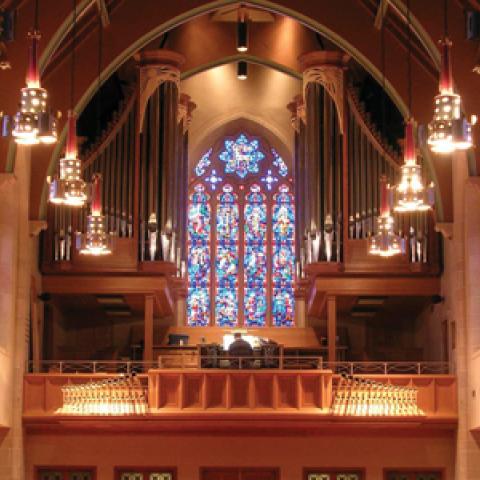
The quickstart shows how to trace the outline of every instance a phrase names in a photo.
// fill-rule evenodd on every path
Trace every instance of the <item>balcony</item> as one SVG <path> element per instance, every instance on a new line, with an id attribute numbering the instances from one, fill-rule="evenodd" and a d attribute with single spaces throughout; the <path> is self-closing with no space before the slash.
<path id="1" fill-rule="evenodd" d="M 391 429 L 420 428 L 440 430 L 457 428 L 456 377 L 445 373 L 426 373 L 443 370 L 444 366 L 437 364 L 358 364 L 343 362 L 333 365 L 326 364 L 310 370 L 286 368 L 257 368 L 232 368 L 230 364 L 222 368 L 161 368 L 141 362 L 64 362 L 58 364 L 58 371 L 50 373 L 29 373 L 24 376 L 24 396 L 23 419 L 27 430 L 87 430 L 91 429 L 156 431 L 160 430 L 217 431 L 272 429 L 276 430 L 301 431 L 307 430 L 322 431 L 341 428 L 379 429 L 387 427 Z M 133 370 L 140 371 L 135 380 L 135 398 L 145 399 L 145 406 L 140 410 L 135 400 L 128 407 L 125 393 L 111 393 L 112 385 L 126 380 L 122 373 L 107 373 Z M 106 399 L 97 393 L 95 402 L 85 401 L 87 388 L 93 389 L 92 382 L 108 389 L 110 397 Z M 80 388 L 74 408 L 64 409 L 65 386 Z M 377 370 L 385 373 L 363 373 L 344 379 L 337 372 L 346 370 L 354 373 Z M 412 399 L 415 394 L 415 409 L 411 409 Z"/>

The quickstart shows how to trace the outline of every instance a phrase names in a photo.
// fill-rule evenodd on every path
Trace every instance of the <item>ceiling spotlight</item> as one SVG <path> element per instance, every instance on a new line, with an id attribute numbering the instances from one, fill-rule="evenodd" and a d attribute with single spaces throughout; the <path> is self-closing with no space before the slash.
<path id="1" fill-rule="evenodd" d="M 248 77 L 248 65 L 246 61 L 239 61 L 237 64 L 237 78 L 240 80 L 246 80 Z"/>
<path id="2" fill-rule="evenodd" d="M 248 31 L 249 29 L 248 24 L 248 20 L 241 8 L 239 12 L 239 17 L 237 23 L 237 51 L 243 53 L 248 52 Z"/>

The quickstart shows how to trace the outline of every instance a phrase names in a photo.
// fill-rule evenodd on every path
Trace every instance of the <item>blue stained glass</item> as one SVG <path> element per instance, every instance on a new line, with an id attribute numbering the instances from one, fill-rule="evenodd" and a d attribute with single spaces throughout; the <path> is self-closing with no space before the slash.
<path id="1" fill-rule="evenodd" d="M 259 185 L 253 185 L 250 192 L 246 197 L 246 201 L 244 213 L 245 244 L 244 265 L 245 293 L 244 297 L 245 309 L 245 322 L 248 327 L 260 327 L 265 326 L 267 305 L 266 294 L 267 259 L 266 243 L 267 227 L 267 218 L 265 196 L 261 193 Z"/>
<path id="2" fill-rule="evenodd" d="M 212 190 L 215 190 L 216 188 L 217 183 L 219 183 L 223 180 L 221 177 L 217 176 L 216 170 L 214 168 L 210 176 L 205 178 L 205 182 L 206 180 L 210 185 Z"/>
<path id="3" fill-rule="evenodd" d="M 215 262 L 216 268 L 216 294 L 215 298 L 216 316 L 216 323 L 220 326 L 232 327 L 236 325 L 238 320 L 238 240 L 239 232 L 238 228 L 239 218 L 239 211 L 237 197 L 230 185 L 225 185 L 222 193 L 218 195 L 218 200 L 216 216 L 217 249 Z"/>
<path id="4" fill-rule="evenodd" d="M 294 323 L 294 294 L 293 290 L 295 257 L 294 259 L 294 211 L 293 196 L 289 191 L 288 186 L 284 185 L 279 187 L 279 193 L 274 195 L 273 218 L 273 251 L 272 274 L 273 291 L 272 294 L 272 322 L 274 326 L 292 326 Z"/>
<path id="5" fill-rule="evenodd" d="M 236 140 L 225 140 L 224 144 L 225 150 L 219 154 L 220 160 L 226 163 L 225 168 L 225 173 L 230 173 L 235 174 L 241 178 L 245 178 L 249 173 L 254 174 L 259 172 L 259 162 L 266 157 L 259 149 L 259 141 L 254 139 L 250 141 L 248 139 L 244 134 L 240 134 Z"/>
<path id="6" fill-rule="evenodd" d="M 288 168 L 286 164 L 282 158 L 276 151 L 276 150 L 272 148 L 271 150 L 273 157 L 274 155 L 273 165 L 277 167 L 279 169 L 279 173 L 282 177 L 286 177 L 288 173 Z"/>
<path id="7" fill-rule="evenodd" d="M 205 174 L 206 170 L 211 164 L 211 162 L 210 157 L 213 149 L 211 147 L 201 158 L 197 164 L 195 168 L 195 172 L 198 177 L 199 177 Z"/>
<path id="8" fill-rule="evenodd" d="M 261 178 L 261 181 L 267 184 L 267 188 L 269 191 L 271 190 L 274 183 L 278 182 L 278 178 L 272 175 L 272 171 L 269 169 L 266 176 Z"/>
<path id="9" fill-rule="evenodd" d="M 191 326 L 205 326 L 209 324 L 210 316 L 210 225 L 211 211 L 209 203 L 209 197 L 205 192 L 205 187 L 202 185 L 197 185 L 194 192 L 190 197 L 188 212 L 188 243 L 189 247 L 188 266 L 188 285 L 187 314 L 188 324 Z"/>

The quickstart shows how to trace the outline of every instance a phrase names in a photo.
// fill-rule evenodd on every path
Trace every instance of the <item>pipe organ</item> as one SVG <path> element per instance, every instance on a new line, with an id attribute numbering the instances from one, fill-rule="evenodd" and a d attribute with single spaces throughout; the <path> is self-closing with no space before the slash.
<path id="1" fill-rule="evenodd" d="M 307 264 L 322 264 L 330 271 L 368 271 L 368 265 L 379 266 L 367 256 L 367 239 L 375 233 L 377 216 L 380 210 L 380 176 L 385 175 L 392 186 L 398 178 L 401 158 L 382 138 L 358 98 L 353 87 L 348 86 L 346 68 L 349 57 L 341 52 L 315 51 L 299 58 L 303 69 L 303 95 L 297 95 L 289 106 L 294 130 L 294 159 L 297 276 L 305 276 L 308 272 Z M 139 67 L 138 84 L 131 95 L 123 104 L 97 142 L 84 154 L 83 163 L 84 179 L 89 181 L 94 173 L 101 173 L 104 179 L 103 202 L 108 231 L 114 233 L 123 256 L 128 251 L 129 264 L 116 260 L 116 265 L 125 270 L 154 269 L 154 262 L 169 262 L 178 275 L 184 277 L 187 258 L 186 241 L 188 187 L 188 128 L 195 105 L 187 95 L 180 93 L 180 68 L 184 61 L 182 55 L 166 50 L 140 52 L 135 58 Z M 407 265 L 431 265 L 438 268 L 436 237 L 433 232 L 433 214 L 427 212 L 412 215 L 394 214 L 397 233 L 402 239 L 402 257 L 396 264 L 402 264 L 406 273 L 413 270 Z M 44 266 L 55 269 L 61 262 L 74 265 L 90 261 L 77 259 L 75 253 L 75 232 L 85 230 L 86 212 L 50 205 L 49 210 L 49 229 L 44 237 L 45 257 Z M 102 264 L 107 270 L 109 259 L 102 259 Z M 424 166 L 423 171 L 428 181 L 429 170 Z M 118 249 L 111 257 L 119 259 Z"/>

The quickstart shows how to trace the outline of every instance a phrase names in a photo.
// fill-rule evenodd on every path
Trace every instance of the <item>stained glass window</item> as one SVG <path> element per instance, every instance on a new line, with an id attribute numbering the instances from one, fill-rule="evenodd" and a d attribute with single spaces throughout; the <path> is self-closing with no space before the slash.
<path id="1" fill-rule="evenodd" d="M 272 323 L 276 326 L 291 326 L 294 322 L 294 294 L 293 290 L 294 260 L 294 212 L 293 195 L 289 192 L 289 188 L 286 184 L 279 187 L 279 193 L 274 195 L 273 216 L 273 256 L 272 281 L 273 285 L 272 298 Z"/>
<path id="2" fill-rule="evenodd" d="M 279 173 L 282 177 L 286 177 L 288 173 L 288 167 L 285 162 L 282 158 L 276 151 L 276 150 L 272 148 L 272 155 L 274 156 L 273 165 L 279 168 Z"/>
<path id="3" fill-rule="evenodd" d="M 224 327 L 243 325 L 247 327 L 261 327 L 269 325 L 286 327 L 294 325 L 294 204 L 293 187 L 288 177 L 289 167 L 276 150 L 267 146 L 260 140 L 242 133 L 223 140 L 207 151 L 194 168 L 188 211 L 188 296 L 187 305 L 188 325 L 193 326 L 204 326 L 214 324 Z"/>
<path id="4" fill-rule="evenodd" d="M 58 470 L 42 469 L 38 471 L 38 476 L 39 480 L 91 480 L 94 478 L 94 474 L 92 470 L 78 470 L 70 469 Z"/>
<path id="5" fill-rule="evenodd" d="M 360 472 L 326 472 L 324 473 L 309 473 L 307 479 L 308 480 L 360 480 L 363 478 Z"/>
<path id="6" fill-rule="evenodd" d="M 209 196 L 205 192 L 205 187 L 200 184 L 195 187 L 195 191 L 190 197 L 188 212 L 188 244 L 189 248 L 188 265 L 188 288 L 187 311 L 188 324 L 192 326 L 205 326 L 209 324 L 210 316 L 210 234 L 211 225 L 210 223 L 211 209 L 209 202 Z"/>
<path id="7" fill-rule="evenodd" d="M 254 327 L 265 326 L 266 322 L 267 303 L 266 292 L 267 266 L 267 210 L 266 206 L 265 195 L 261 193 L 259 185 L 253 185 L 250 192 L 246 197 L 244 219 L 244 243 L 245 247 L 244 260 L 244 267 L 245 289 L 244 300 L 245 324 L 250 327 Z"/>
<path id="8" fill-rule="evenodd" d="M 217 245 L 216 258 L 216 296 L 215 300 L 216 322 L 219 326 L 231 327 L 237 325 L 238 315 L 238 268 L 239 264 L 238 257 L 239 215 L 238 201 L 231 185 L 224 185 L 222 193 L 218 195 L 217 201 L 216 224 Z"/>
<path id="9" fill-rule="evenodd" d="M 197 164 L 195 168 L 195 172 L 198 177 L 199 177 L 205 174 L 206 170 L 211 164 L 211 162 L 210 157 L 212 152 L 212 148 L 210 148 L 201 158 Z"/>
<path id="10" fill-rule="evenodd" d="M 219 156 L 220 160 L 226 163 L 225 168 L 225 173 L 233 173 L 243 179 L 249 174 L 254 174 L 259 172 L 259 162 L 266 157 L 259 149 L 259 141 L 255 139 L 249 141 L 245 135 L 241 134 L 236 140 L 231 140 L 227 139 L 224 143 L 225 149 Z"/>

